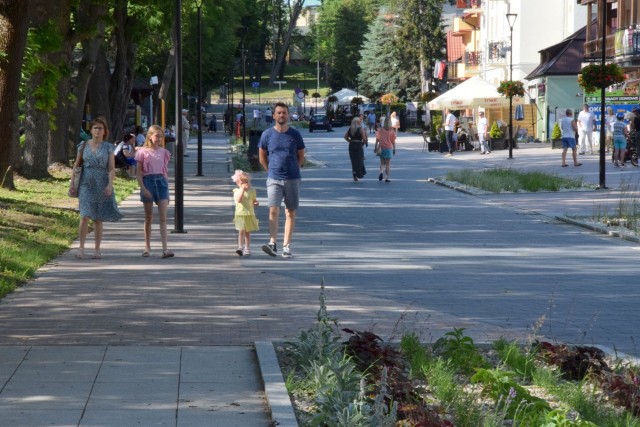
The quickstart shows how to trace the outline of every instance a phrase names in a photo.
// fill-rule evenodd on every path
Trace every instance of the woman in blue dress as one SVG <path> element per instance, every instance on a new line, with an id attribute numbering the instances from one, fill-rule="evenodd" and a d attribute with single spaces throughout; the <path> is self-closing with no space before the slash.
<path id="1" fill-rule="evenodd" d="M 78 190 L 79 208 L 81 218 L 79 228 L 79 247 L 76 257 L 80 259 L 84 258 L 84 247 L 90 219 L 94 224 L 94 236 L 95 246 L 93 259 L 101 259 L 100 245 L 103 233 L 103 221 L 114 222 L 121 220 L 122 216 L 116 204 L 113 184 L 115 177 L 115 168 L 114 149 L 113 145 L 105 140 L 108 135 L 106 121 L 103 117 L 99 117 L 90 122 L 90 131 L 92 138 L 85 142 L 86 148 L 81 145 L 78 149 L 78 154 L 73 167 L 82 166 L 82 173 Z"/>

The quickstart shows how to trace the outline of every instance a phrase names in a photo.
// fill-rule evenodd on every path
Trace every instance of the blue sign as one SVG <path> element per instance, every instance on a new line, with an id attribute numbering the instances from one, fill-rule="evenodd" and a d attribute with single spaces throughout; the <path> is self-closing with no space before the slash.
<path id="1" fill-rule="evenodd" d="M 256 88 L 260 86 L 260 82 L 252 82 L 252 87 Z"/>

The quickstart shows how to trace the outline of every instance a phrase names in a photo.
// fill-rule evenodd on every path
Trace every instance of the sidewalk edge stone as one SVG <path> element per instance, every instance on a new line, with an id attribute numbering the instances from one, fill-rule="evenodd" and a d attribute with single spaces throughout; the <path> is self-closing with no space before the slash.
<path id="1" fill-rule="evenodd" d="M 288 392 L 285 386 L 284 379 L 277 358 L 272 341 L 256 341 L 254 344 L 258 360 L 260 372 L 262 376 L 267 403 L 270 409 L 274 426 L 287 427 L 298 427 L 298 425 Z"/>

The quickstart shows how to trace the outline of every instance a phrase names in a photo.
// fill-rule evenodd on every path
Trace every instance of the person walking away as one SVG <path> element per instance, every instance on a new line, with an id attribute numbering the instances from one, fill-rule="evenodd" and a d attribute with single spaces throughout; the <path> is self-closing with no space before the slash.
<path id="1" fill-rule="evenodd" d="M 485 115 L 484 111 L 480 111 L 477 126 L 478 137 L 480 144 L 481 155 L 488 154 L 491 152 L 489 148 L 488 141 L 488 121 Z"/>
<path id="2" fill-rule="evenodd" d="M 376 129 L 376 116 L 374 112 L 373 111 L 369 111 L 367 118 L 367 122 L 368 126 L 369 134 L 374 134 Z"/>
<path id="3" fill-rule="evenodd" d="M 231 179 L 236 183 L 237 187 L 233 191 L 233 196 L 235 204 L 235 210 L 234 221 L 235 227 L 238 232 L 238 248 L 235 253 L 240 256 L 251 256 L 251 251 L 250 247 L 251 241 L 251 231 L 259 231 L 259 222 L 255 215 L 254 208 L 260 205 L 256 198 L 256 190 L 251 187 L 249 174 L 237 169 Z"/>
<path id="4" fill-rule="evenodd" d="M 393 112 L 392 112 L 390 116 L 391 118 L 391 127 L 396 135 L 397 135 L 398 131 L 400 127 L 400 122 L 395 111 Z"/>
<path id="5" fill-rule="evenodd" d="M 230 110 L 231 109 L 227 109 L 223 115 L 223 123 L 225 134 L 232 134 L 233 132 L 231 126 L 231 120 L 232 114 Z"/>
<path id="6" fill-rule="evenodd" d="M 107 123 L 105 117 L 98 117 L 90 123 L 91 140 L 85 141 L 79 149 L 74 164 L 74 168 L 82 166 L 82 171 L 77 192 L 79 203 L 80 218 L 79 229 L 79 247 L 75 257 L 83 260 L 86 237 L 88 232 L 89 220 L 93 221 L 94 227 L 94 250 L 93 259 L 101 259 L 101 243 L 103 235 L 103 222 L 118 222 L 122 217 L 115 200 L 115 193 L 113 189 L 113 184 L 115 177 L 115 162 L 113 145 L 105 140 L 108 136 Z"/>
<path id="7" fill-rule="evenodd" d="M 267 108 L 267 109 L 265 112 L 265 122 L 267 126 L 270 126 L 272 122 L 273 116 L 273 114 L 271 108 Z"/>
<path id="8" fill-rule="evenodd" d="M 607 107 L 607 115 L 605 119 L 606 129 L 606 153 L 609 153 L 610 147 L 613 147 L 613 125 L 617 120 L 616 116 L 612 107 Z"/>
<path id="9" fill-rule="evenodd" d="M 567 167 L 566 158 L 568 149 L 571 148 L 574 165 L 575 167 L 583 165 L 577 161 L 577 151 L 575 135 L 577 129 L 577 125 L 573 118 L 573 111 L 570 109 L 566 109 L 566 116 L 561 119 L 560 122 L 561 134 L 563 147 L 562 156 L 562 167 Z"/>
<path id="10" fill-rule="evenodd" d="M 257 108 L 253 110 L 253 127 L 259 127 L 261 124 L 261 110 Z"/>
<path id="11" fill-rule="evenodd" d="M 579 148 L 580 154 L 585 154 L 587 148 L 588 146 L 588 154 L 593 154 L 592 136 L 595 125 L 595 115 L 589 110 L 589 106 L 585 103 L 583 106 L 583 110 L 579 113 L 577 118 L 579 135 L 580 139 L 579 144 Z"/>
<path id="12" fill-rule="evenodd" d="M 447 157 L 452 157 L 456 147 L 455 146 L 456 143 L 454 139 L 454 135 L 457 119 L 455 115 L 448 109 L 446 110 L 447 114 L 445 120 L 444 128 L 445 132 L 446 140 L 448 151 Z"/>
<path id="13" fill-rule="evenodd" d="M 616 115 L 616 121 L 613 125 L 614 163 L 614 167 L 625 167 L 625 158 L 627 142 L 627 137 L 629 136 L 629 132 L 626 125 L 623 120 L 624 120 L 624 113 L 621 112 Z"/>
<path id="14" fill-rule="evenodd" d="M 262 247 L 263 251 L 272 256 L 277 256 L 277 238 L 280 207 L 283 200 L 285 205 L 285 218 L 283 248 L 282 256 L 286 258 L 292 257 L 290 246 L 295 226 L 296 213 L 299 206 L 299 194 L 301 182 L 300 169 L 304 162 L 305 145 L 301 134 L 295 129 L 289 126 L 289 109 L 285 103 L 277 102 L 274 107 L 273 117 L 275 121 L 274 126 L 264 131 L 261 136 L 259 143 L 259 161 L 268 174 L 266 183 L 269 209 L 269 229 L 270 241 Z"/>
<path id="15" fill-rule="evenodd" d="M 217 118 L 215 114 L 211 114 L 211 116 L 208 125 L 208 132 L 217 132 Z"/>
<path id="16" fill-rule="evenodd" d="M 365 143 L 366 134 L 361 125 L 361 118 L 355 117 L 352 121 L 350 128 L 345 133 L 344 138 L 349 144 L 348 150 L 351 163 L 353 180 L 357 181 L 366 175 L 366 171 L 364 163 L 364 151 L 363 147 Z"/>
<path id="17" fill-rule="evenodd" d="M 188 158 L 187 150 L 188 146 L 188 142 L 190 134 L 190 124 L 187 116 L 188 114 L 188 110 L 183 108 L 182 112 L 182 116 L 183 136 L 182 144 L 183 150 L 183 156 Z M 148 139 L 149 134 L 147 131 L 147 136 L 145 140 L 145 146 Z M 164 141 L 163 146 L 164 148 Z"/>
<path id="18" fill-rule="evenodd" d="M 396 137 L 395 132 L 391 127 L 390 118 L 386 118 L 382 127 L 377 130 L 376 135 L 376 144 L 374 151 L 379 151 L 380 155 L 380 166 L 378 179 L 382 182 L 383 176 L 383 171 L 386 175 L 385 182 L 390 183 L 390 163 L 391 159 L 395 153 L 395 149 Z"/>
<path id="19" fill-rule="evenodd" d="M 162 248 L 162 258 L 174 257 L 174 253 L 167 249 L 167 214 L 169 202 L 168 171 L 168 165 L 171 155 L 169 151 L 164 148 L 164 133 L 158 125 L 152 125 L 148 130 L 144 146 L 137 151 L 135 159 L 138 163 L 137 176 L 140 189 L 140 199 L 143 204 L 145 213 L 144 226 L 145 249 L 142 253 L 142 257 L 149 257 L 151 253 L 151 235 L 153 219 L 153 204 L 158 205 L 159 226 Z"/>

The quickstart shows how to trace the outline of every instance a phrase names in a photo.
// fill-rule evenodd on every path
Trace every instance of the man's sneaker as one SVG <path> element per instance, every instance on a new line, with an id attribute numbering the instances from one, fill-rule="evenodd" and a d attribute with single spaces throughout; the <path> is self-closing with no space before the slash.
<path id="1" fill-rule="evenodd" d="M 289 247 L 289 245 L 285 245 L 287 246 L 283 246 L 282 257 L 285 258 L 289 258 L 293 257 L 293 256 Z"/>
<path id="2" fill-rule="evenodd" d="M 262 246 L 262 250 L 269 255 L 274 257 L 277 256 L 277 251 L 276 244 L 271 242 Z"/>

